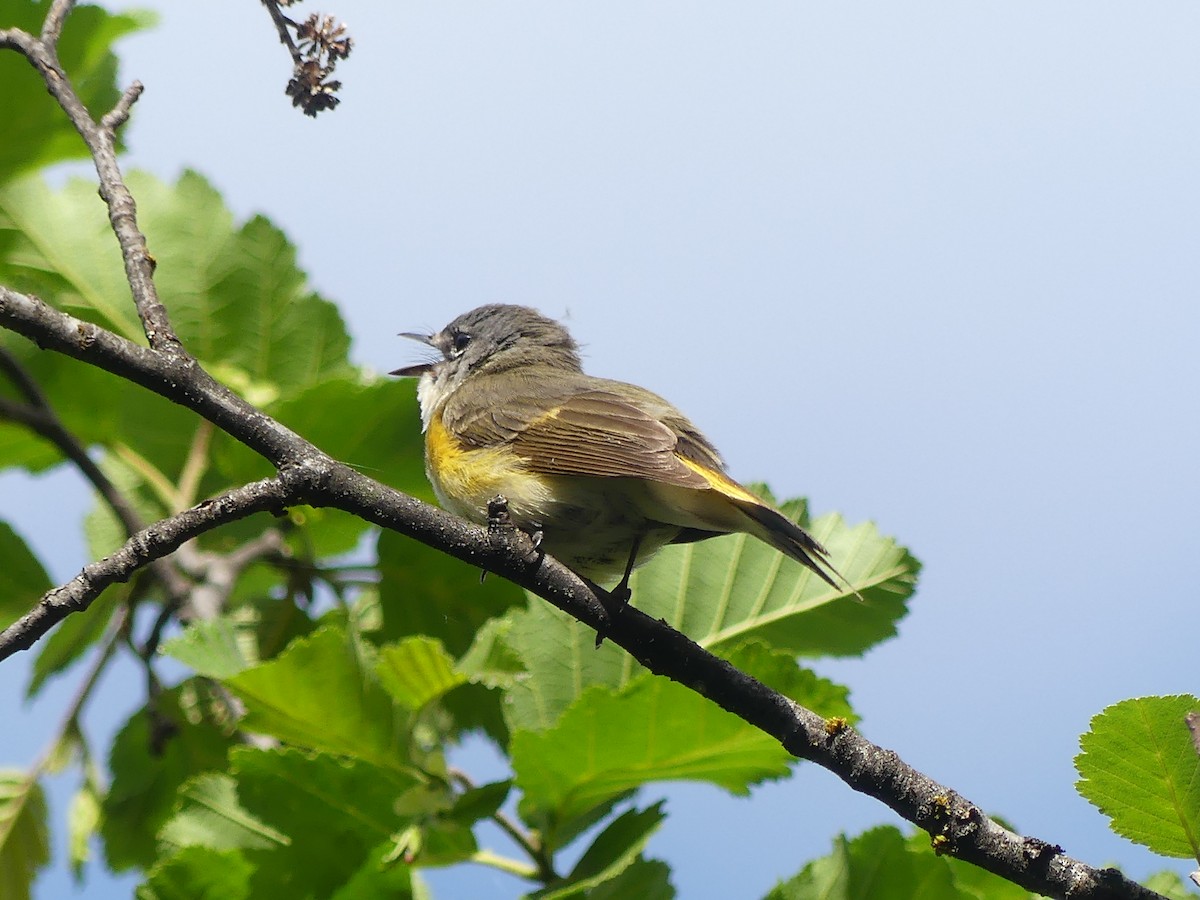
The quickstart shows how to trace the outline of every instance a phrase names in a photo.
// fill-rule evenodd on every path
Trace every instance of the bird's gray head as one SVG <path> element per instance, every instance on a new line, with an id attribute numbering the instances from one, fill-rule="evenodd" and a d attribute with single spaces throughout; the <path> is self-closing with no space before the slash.
<path id="1" fill-rule="evenodd" d="M 440 352 L 442 359 L 398 369 L 390 374 L 405 376 L 421 376 L 418 392 L 426 425 L 433 410 L 470 375 L 481 372 L 493 374 L 522 367 L 539 366 L 575 372 L 582 371 L 576 343 L 564 327 L 531 308 L 517 305 L 493 304 L 479 307 L 458 317 L 436 334 L 405 333 L 401 335 L 421 342 Z"/>

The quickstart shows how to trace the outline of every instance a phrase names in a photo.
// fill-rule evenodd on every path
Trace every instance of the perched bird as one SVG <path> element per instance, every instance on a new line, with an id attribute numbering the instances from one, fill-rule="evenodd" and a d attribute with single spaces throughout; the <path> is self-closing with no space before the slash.
<path id="1" fill-rule="evenodd" d="M 658 395 L 636 385 L 584 375 L 575 341 L 562 325 L 525 306 L 487 304 L 461 315 L 436 334 L 402 334 L 434 348 L 442 358 L 396 370 L 392 375 L 419 376 L 418 396 L 425 435 L 426 471 L 442 507 L 478 524 L 486 524 L 489 501 L 502 494 L 515 525 L 540 540 L 540 547 L 581 576 L 605 587 L 620 579 L 614 594 L 628 598 L 629 573 L 667 544 L 695 541 L 733 532 L 747 532 L 803 564 L 838 590 L 826 550 L 807 532 L 729 477 L 717 449 L 680 411 Z"/>

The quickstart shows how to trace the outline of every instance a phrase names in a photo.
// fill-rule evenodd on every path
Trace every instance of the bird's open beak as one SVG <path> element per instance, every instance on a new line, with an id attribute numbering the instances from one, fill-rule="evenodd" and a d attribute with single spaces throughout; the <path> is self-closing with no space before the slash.
<path id="1" fill-rule="evenodd" d="M 390 372 L 391 375 L 403 377 L 418 377 L 429 371 L 433 366 L 434 362 L 427 362 L 404 367 Z M 400 333 L 399 336 L 417 341 L 433 348 L 432 335 L 428 335 L 416 333 Z"/>

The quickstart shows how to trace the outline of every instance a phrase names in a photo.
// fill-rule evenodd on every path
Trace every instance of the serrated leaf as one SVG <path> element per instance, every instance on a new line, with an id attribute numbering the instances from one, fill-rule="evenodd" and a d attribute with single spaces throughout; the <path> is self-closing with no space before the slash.
<path id="1" fill-rule="evenodd" d="M 245 702 L 246 712 L 242 727 L 302 747 L 356 757 L 386 767 L 403 770 L 408 765 L 403 728 L 390 698 L 373 675 L 374 660 L 366 657 L 366 648 L 337 628 L 326 627 L 295 641 L 276 658 L 230 677 L 225 683 Z"/>
<path id="2" fill-rule="evenodd" d="M 69 860 L 73 874 L 78 882 L 82 878 L 84 864 L 90 859 L 89 842 L 98 829 L 101 814 L 100 799 L 93 785 L 85 783 L 73 796 L 67 814 Z"/>
<path id="3" fill-rule="evenodd" d="M 1200 758 L 1194 749 L 1186 720 L 1187 713 L 1200 711 L 1200 699 L 1190 695 L 1134 698 L 1109 706 L 1091 720 L 1090 730 L 1079 739 L 1082 751 L 1074 761 L 1081 777 L 1076 786 L 1080 793 L 1109 817 L 1113 831 L 1163 855 L 1200 859 Z"/>
<path id="4" fill-rule="evenodd" d="M 347 882 L 406 821 L 396 810 L 399 799 L 417 783 L 412 777 L 359 760 L 335 758 L 327 754 L 288 749 L 266 750 L 244 747 L 230 753 L 230 771 L 237 784 L 237 796 L 241 807 L 261 822 L 288 836 L 290 845 L 248 853 L 258 866 L 254 880 L 256 897 L 327 897 L 339 886 Z"/>
<path id="5" fill-rule="evenodd" d="M 603 882 L 587 893 L 588 900 L 623 900 L 636 897 L 640 900 L 671 900 L 676 896 L 676 892 L 670 881 L 671 868 L 664 862 L 639 858 L 621 872 L 616 878 Z"/>
<path id="6" fill-rule="evenodd" d="M 421 634 L 440 639 L 451 655 L 462 655 L 470 647 L 478 630 L 490 619 L 500 615 L 522 600 L 522 591 L 511 583 L 494 576 L 480 583 L 480 571 L 429 547 L 389 531 L 380 533 L 377 547 L 380 575 L 380 598 L 384 619 L 383 629 L 375 636 L 379 640 L 392 640 L 414 634 Z"/>
<path id="7" fill-rule="evenodd" d="M 772 648 L 757 641 L 730 649 L 722 654 L 737 668 L 756 678 L 764 684 L 805 707 L 825 717 L 842 717 L 852 724 L 859 720 L 849 701 L 849 689 L 819 676 L 810 670 L 802 667 L 790 653 Z"/>
<path id="8" fill-rule="evenodd" d="M 135 866 L 149 868 L 157 858 L 155 835 L 174 811 L 177 788 L 194 775 L 225 768 L 227 751 L 234 741 L 208 717 L 208 703 L 202 686 L 194 682 L 187 682 L 156 697 L 152 717 L 145 709 L 135 712 L 115 738 L 110 752 L 109 767 L 113 780 L 102 802 L 103 816 L 101 826 L 108 866 L 118 871 Z"/>
<path id="9" fill-rule="evenodd" d="M 0 182 L 11 179 L 14 175 L 64 160 L 87 158 L 86 147 L 66 116 L 48 96 L 43 80 L 29 64 L 15 53 L 0 54 L 0 83 L 5 85 L 6 139 L 0 143 Z M 99 116 L 116 104 L 119 93 L 115 79 L 117 62 L 110 48 L 116 39 L 153 24 L 152 14 L 142 11 L 114 15 L 96 6 L 80 5 L 73 13 L 56 47 L 60 64 L 71 80 L 84 105 Z M 6 4 L 0 20 L 0 28 L 18 27 L 35 35 L 40 34 L 50 0 Z"/>
<path id="10" fill-rule="evenodd" d="M 29 900 L 31 885 L 38 871 L 50 862 L 50 850 L 45 799 L 40 783 L 26 772 L 12 769 L 0 769 L 0 872 L 4 873 L 0 885 L 0 896 L 5 900 Z"/>
<path id="11" fill-rule="evenodd" d="M 52 586 L 45 570 L 20 536 L 5 521 L 0 521 L 0 560 L 4 561 L 0 569 L 0 628 L 5 628 L 30 610 Z"/>
<path id="12" fill-rule="evenodd" d="M 635 572 L 630 584 L 635 605 L 650 616 L 663 619 L 707 649 L 714 650 L 755 638 L 798 655 L 857 655 L 895 634 L 895 624 L 906 612 L 906 601 L 913 591 L 919 563 L 892 539 L 883 537 L 871 522 L 850 527 L 836 513 L 813 521 L 808 529 L 828 550 L 839 571 L 862 594 L 864 602 L 828 586 L 805 567 L 744 533 L 666 548 L 648 565 Z M 804 521 L 804 501 L 790 501 L 779 508 L 795 520 Z"/>
<path id="13" fill-rule="evenodd" d="M 511 756 L 516 783 L 523 790 L 522 815 L 528 817 L 535 810 L 548 811 L 551 831 L 556 823 L 566 822 L 622 792 L 651 781 L 694 780 L 710 782 L 737 794 L 746 794 L 752 784 L 785 775 L 792 758 L 776 740 L 676 682 L 646 675 L 618 693 L 598 685 L 587 689 L 550 730 L 540 732 L 518 731 L 512 735 Z"/>
<path id="14" fill-rule="evenodd" d="M 176 848 L 200 846 L 219 851 L 239 849 L 266 850 L 288 846 L 291 842 L 287 835 L 265 824 L 242 807 L 238 799 L 236 781 L 231 775 L 221 772 L 212 772 L 195 776 L 183 784 L 178 791 L 177 810 L 158 832 L 159 841 Z"/>
<path id="15" fill-rule="evenodd" d="M 1033 895 L 1004 879 L 964 862 L 935 854 L 930 847 L 927 834 L 919 833 L 907 838 L 895 827 L 885 826 L 870 830 L 852 839 L 842 835 L 835 839 L 833 853 L 809 863 L 798 875 L 778 885 L 766 895 L 767 900 L 984 900 L 1029 900 Z"/>
<path id="16" fill-rule="evenodd" d="M 447 654 L 440 641 L 424 637 L 414 637 L 380 648 L 376 671 L 382 685 L 395 700 L 409 710 L 418 710 L 427 703 L 466 681 L 466 677 L 455 670 L 453 659 Z"/>
<path id="17" fill-rule="evenodd" d="M 776 551 L 747 536 L 736 535 L 664 549 L 654 560 L 634 573 L 633 602 L 646 613 L 665 620 L 708 649 L 726 655 L 747 642 L 762 641 L 791 654 L 857 653 L 893 632 L 895 621 L 905 612 L 905 599 L 912 590 L 918 563 L 891 540 L 880 537 L 871 524 L 848 528 L 835 515 L 815 522 L 813 531 L 850 568 L 844 574 L 863 591 L 866 602 L 844 598 Z M 619 689 L 644 670 L 626 653 L 609 643 L 595 649 L 595 632 L 531 594 L 528 609 L 508 613 L 501 645 L 520 659 L 529 676 L 512 681 L 504 716 L 512 730 L 548 728 L 585 688 L 596 683 Z M 795 500 L 781 508 L 803 522 L 803 503 Z"/>
<path id="18" fill-rule="evenodd" d="M 593 841 L 562 884 L 555 884 L 531 896 L 540 900 L 564 900 L 617 878 L 637 860 L 646 844 L 665 818 L 662 808 L 664 802 L 660 801 L 645 810 L 628 810 L 609 823 Z"/>
<path id="19" fill-rule="evenodd" d="M 198 846 L 186 848 L 156 863 L 148 873 L 146 881 L 137 888 L 136 900 L 247 900 L 251 895 L 250 881 L 255 869 L 240 851 L 217 851 Z"/>
<path id="20" fill-rule="evenodd" d="M 182 340 L 206 367 L 220 373 L 232 387 L 256 398 L 287 398 L 327 379 L 354 377 L 347 357 L 349 338 L 335 307 L 309 290 L 285 236 L 260 217 L 238 227 L 216 191 L 199 176 L 189 172 L 170 185 L 138 172 L 126 178 L 138 202 L 139 219 L 157 263 L 155 282 L 161 295 L 170 298 L 172 320 Z M 107 216 L 92 182 L 77 179 L 54 191 L 37 178 L 25 178 L 0 187 L 0 282 L 38 295 L 59 309 L 109 328 L 134 341 L 145 343 Z M 178 477 L 200 423 L 195 414 L 122 379 L 37 352 L 27 340 L 11 344 L 42 387 L 65 424 L 86 444 L 122 441 L 172 481 Z M 228 485 L 209 478 L 203 484 L 211 492 Z M 39 456 L 20 462 L 44 466 L 45 458 Z M 17 446 L 8 449 L 27 456 L 29 447 Z"/>

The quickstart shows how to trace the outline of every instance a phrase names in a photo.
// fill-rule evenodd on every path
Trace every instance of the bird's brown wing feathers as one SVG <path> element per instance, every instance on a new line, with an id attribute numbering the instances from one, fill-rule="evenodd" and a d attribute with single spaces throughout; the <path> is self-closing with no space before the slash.
<path id="1" fill-rule="evenodd" d="M 504 404 L 471 403 L 472 414 L 460 416 L 450 425 L 461 440 L 480 447 L 506 443 L 527 462 L 532 471 L 543 474 L 641 478 L 694 489 L 708 489 L 708 481 L 680 461 L 676 453 L 683 451 L 690 457 L 699 455 L 701 465 L 721 467 L 715 451 L 679 412 L 651 393 L 633 395 L 633 403 L 622 394 L 642 390 L 621 384 L 615 393 L 605 380 L 583 377 L 556 380 L 554 388 L 541 383 L 535 389 L 515 390 L 511 380 L 505 387 Z M 661 405 L 664 419 L 672 416 L 688 427 L 682 437 L 652 413 L 658 413 L 655 404 Z M 445 415 L 455 416 L 453 397 Z"/>

